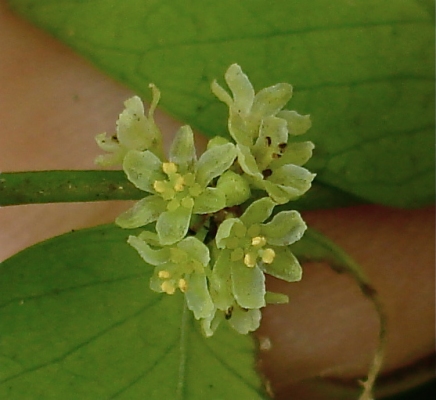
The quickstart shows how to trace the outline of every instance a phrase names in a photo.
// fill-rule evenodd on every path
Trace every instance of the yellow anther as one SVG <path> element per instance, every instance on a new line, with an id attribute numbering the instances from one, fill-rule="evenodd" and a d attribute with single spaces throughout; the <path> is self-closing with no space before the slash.
<path id="1" fill-rule="evenodd" d="M 247 253 L 244 257 L 244 264 L 248 267 L 253 268 L 256 264 L 256 258 L 253 254 L 249 253 Z"/>
<path id="2" fill-rule="evenodd" d="M 175 289 L 174 284 L 168 281 L 164 281 L 161 285 L 161 287 L 162 291 L 168 294 L 173 294 L 175 293 Z"/>
<path id="3" fill-rule="evenodd" d="M 167 279 L 171 276 L 170 275 L 169 271 L 165 270 L 163 270 L 158 272 L 158 277 L 162 279 Z"/>
<path id="4" fill-rule="evenodd" d="M 159 193 L 161 193 L 165 192 L 166 188 L 166 182 L 164 181 L 155 181 L 153 185 L 154 190 Z"/>
<path id="5" fill-rule="evenodd" d="M 262 254 L 262 261 L 267 264 L 271 264 L 273 261 L 276 255 L 275 251 L 273 249 L 269 248 L 268 248 L 264 250 Z"/>
<path id="6" fill-rule="evenodd" d="M 169 162 L 164 162 L 162 165 L 162 169 L 167 175 L 169 174 L 176 173 L 177 171 L 177 166 L 175 163 Z"/>
<path id="7" fill-rule="evenodd" d="M 184 293 L 186 292 L 188 285 L 187 281 L 183 278 L 178 281 L 178 286 L 180 290 Z"/>
<path id="8" fill-rule="evenodd" d="M 264 246 L 266 243 L 266 238 L 262 236 L 255 236 L 257 237 L 253 237 L 251 242 L 252 246 Z"/>
<path id="9" fill-rule="evenodd" d="M 180 192 L 184 190 L 185 182 L 183 176 L 179 175 L 176 180 L 174 185 L 174 189 L 176 192 Z"/>

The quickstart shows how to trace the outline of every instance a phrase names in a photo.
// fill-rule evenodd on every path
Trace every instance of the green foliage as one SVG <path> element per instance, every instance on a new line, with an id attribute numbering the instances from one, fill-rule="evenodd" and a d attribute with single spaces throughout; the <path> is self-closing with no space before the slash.
<path id="1" fill-rule="evenodd" d="M 224 106 L 215 103 L 208 84 L 233 62 L 239 63 L 252 79 L 256 87 L 265 87 L 276 82 L 294 82 L 297 91 L 291 107 L 315 115 L 309 139 L 316 143 L 316 159 L 309 165 L 325 188 L 338 189 L 371 202 L 403 207 L 416 207 L 434 202 L 434 3 L 430 0 L 389 0 L 381 2 L 377 0 L 338 1 L 260 0 L 246 2 L 227 0 L 216 2 L 169 0 L 99 0 L 92 1 L 70 0 L 8 0 L 12 7 L 80 52 L 104 70 L 128 85 L 143 97 L 148 96 L 148 83 L 153 82 L 166 94 L 161 104 L 171 113 L 209 136 L 226 135 Z"/>
<path id="2" fill-rule="evenodd" d="M 254 345 L 252 339 L 224 326 L 211 338 L 205 338 L 189 312 L 184 311 L 182 298 L 176 294 L 170 297 L 147 289 L 154 268 L 144 263 L 126 242 L 129 231 L 110 225 L 67 234 L 29 248 L 0 264 L 0 398 L 11 400 L 36 399 L 52 400 L 139 399 L 263 399 L 267 397 L 262 391 L 262 384 L 254 368 Z"/>

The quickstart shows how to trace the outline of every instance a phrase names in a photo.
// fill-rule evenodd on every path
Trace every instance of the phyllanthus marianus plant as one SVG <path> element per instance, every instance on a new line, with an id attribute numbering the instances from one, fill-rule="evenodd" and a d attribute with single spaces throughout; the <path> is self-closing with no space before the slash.
<path id="1" fill-rule="evenodd" d="M 161 133 L 155 122 L 153 115 L 160 96 L 159 90 L 151 84 L 153 99 L 147 115 L 140 99 L 135 96 L 125 102 L 125 109 L 118 118 L 116 134 L 111 137 L 101 134 L 96 137 L 97 144 L 108 153 L 98 157 L 96 162 L 104 166 L 121 164 L 129 180 L 138 188 L 146 192 L 145 197 L 115 220 L 121 228 L 148 227 L 140 235 L 129 237 L 128 242 L 148 264 L 155 266 L 149 287 L 158 293 L 174 294 L 178 289 L 184 294 L 187 306 L 201 323 L 204 334 L 211 337 L 222 321 L 227 321 L 239 333 L 246 334 L 257 329 L 261 318 L 260 309 L 269 303 L 283 303 L 289 301 L 284 294 L 266 292 L 265 274 L 290 282 L 301 280 L 301 266 L 288 247 L 301 238 L 307 228 L 298 211 L 282 211 L 273 216 L 274 206 L 296 200 L 308 190 L 315 175 L 303 167 L 311 156 L 314 145 L 308 141 L 289 142 L 290 137 L 304 134 L 311 126 L 310 118 L 283 108 L 292 96 L 292 86 L 283 82 L 264 89 L 256 94 L 248 78 L 236 63 L 227 69 L 225 76 L 231 95 L 214 80 L 211 87 L 213 93 L 229 107 L 228 127 L 231 139 L 216 137 L 209 141 L 206 151 L 197 159 L 192 129 L 188 126 L 182 126 L 176 134 L 166 158 L 164 154 Z"/>

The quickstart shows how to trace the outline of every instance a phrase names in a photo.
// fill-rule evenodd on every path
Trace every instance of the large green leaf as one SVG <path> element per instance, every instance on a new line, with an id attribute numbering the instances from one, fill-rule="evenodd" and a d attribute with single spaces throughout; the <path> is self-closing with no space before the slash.
<path id="1" fill-rule="evenodd" d="M 249 336 L 240 335 L 226 326 L 220 327 L 214 337 L 207 339 L 203 337 L 190 313 L 184 311 L 182 296 L 157 294 L 149 289 L 148 283 L 152 268 L 147 266 L 126 242 L 127 234 L 132 233 L 112 226 L 104 226 L 89 230 L 70 233 L 32 247 L 0 264 L 0 398 L 9 400 L 40 399 L 48 400 L 145 399 L 265 399 L 260 380 L 254 369 L 254 344 Z"/>
<path id="2" fill-rule="evenodd" d="M 275 0 L 205 2 L 201 0 L 55 0 L 9 0 L 12 7 L 83 54 L 103 69 L 127 84 L 144 97 L 149 97 L 148 82 L 154 82 L 162 89 L 162 105 L 171 113 L 208 135 L 225 134 L 226 107 L 214 99 L 209 89 L 210 80 L 221 77 L 230 63 L 238 62 L 252 79 L 257 89 L 282 81 L 294 83 L 296 96 L 289 106 L 303 113 L 310 113 L 314 122 L 310 135 L 317 148 L 311 167 L 318 172 L 318 181 L 374 202 L 397 206 L 418 206 L 434 202 L 434 28 L 433 24 L 434 4 L 432 0 L 335 0 Z"/>

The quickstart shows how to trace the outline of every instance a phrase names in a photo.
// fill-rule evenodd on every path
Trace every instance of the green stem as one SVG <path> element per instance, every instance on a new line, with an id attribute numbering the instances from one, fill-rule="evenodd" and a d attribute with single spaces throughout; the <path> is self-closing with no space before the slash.
<path id="1" fill-rule="evenodd" d="M 55 170 L 53 171 L 13 172 L 0 174 L 0 206 L 66 202 L 87 202 L 117 200 L 139 200 L 148 194 L 138 189 L 128 181 L 123 171 L 91 170 Z M 340 190 L 318 183 L 314 183 L 310 191 L 300 199 L 285 206 L 276 207 L 277 212 L 283 209 L 290 208 L 302 211 L 306 210 L 349 206 L 363 203 L 363 201 Z M 259 196 L 264 196 L 264 192 L 259 192 Z"/>
<path id="2" fill-rule="evenodd" d="M 100 171 L 96 170 L 78 171 L 45 171 L 0 173 L 0 206 L 46 203 L 69 202 L 87 202 L 111 200 L 131 200 L 143 198 L 147 194 L 135 187 L 128 181 L 123 171 Z"/>

